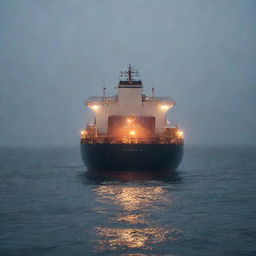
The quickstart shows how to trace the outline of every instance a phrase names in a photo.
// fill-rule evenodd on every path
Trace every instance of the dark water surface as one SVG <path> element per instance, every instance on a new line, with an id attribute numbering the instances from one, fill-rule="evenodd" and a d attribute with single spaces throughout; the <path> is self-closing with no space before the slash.
<path id="1" fill-rule="evenodd" d="M 168 180 L 162 181 L 139 181 L 135 182 L 93 181 L 86 178 L 85 169 L 80 159 L 79 147 L 39 148 L 0 148 L 0 190 L 1 194 L 0 215 L 0 255 L 133 255 L 168 255 L 172 256 L 185 255 L 256 255 L 256 147 L 186 147 L 184 159 L 176 176 Z"/>

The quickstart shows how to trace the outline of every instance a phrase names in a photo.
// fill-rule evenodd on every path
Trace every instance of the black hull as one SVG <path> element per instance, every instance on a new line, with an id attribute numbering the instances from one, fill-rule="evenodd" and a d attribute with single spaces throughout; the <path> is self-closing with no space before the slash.
<path id="1" fill-rule="evenodd" d="M 118 175 L 125 172 L 132 175 L 136 173 L 143 177 L 152 176 L 152 177 L 170 174 L 176 170 L 181 162 L 183 155 L 183 144 L 85 144 L 81 143 L 81 157 L 89 173 L 92 174 L 106 176 Z"/>

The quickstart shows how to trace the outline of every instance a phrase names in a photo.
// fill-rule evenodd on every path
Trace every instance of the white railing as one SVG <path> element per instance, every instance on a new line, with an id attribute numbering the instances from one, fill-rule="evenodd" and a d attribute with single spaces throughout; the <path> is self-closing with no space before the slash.
<path id="1" fill-rule="evenodd" d="M 172 97 L 151 97 L 145 96 L 145 100 L 147 101 L 151 101 L 166 102 L 174 102 L 174 101 Z"/>
<path id="2" fill-rule="evenodd" d="M 117 96 L 107 97 L 95 96 L 91 96 L 93 97 L 89 97 L 85 102 L 86 103 L 99 102 L 110 101 L 114 101 L 118 100 L 118 97 Z"/>

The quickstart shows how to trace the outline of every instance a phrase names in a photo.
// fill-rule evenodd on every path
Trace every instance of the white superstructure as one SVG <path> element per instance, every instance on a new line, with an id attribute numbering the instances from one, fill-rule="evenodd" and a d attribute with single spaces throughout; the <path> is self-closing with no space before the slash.
<path id="1" fill-rule="evenodd" d="M 102 97 L 91 97 L 84 103 L 89 107 L 95 112 L 95 125 L 99 134 L 108 134 L 108 121 L 110 116 L 140 117 L 155 117 L 155 134 L 159 134 L 163 133 L 163 128 L 167 126 L 167 121 L 166 117 L 167 113 L 176 103 L 169 97 L 154 97 L 154 90 L 152 87 L 152 95 L 153 96 L 149 97 L 143 94 L 143 86 L 141 80 L 135 80 L 133 76 L 137 74 L 137 72 L 132 70 L 131 65 L 129 65 L 128 71 L 122 72 L 120 74 L 126 78 L 119 81 L 117 92 L 117 95 L 112 97 L 105 97 L 105 95 Z"/>

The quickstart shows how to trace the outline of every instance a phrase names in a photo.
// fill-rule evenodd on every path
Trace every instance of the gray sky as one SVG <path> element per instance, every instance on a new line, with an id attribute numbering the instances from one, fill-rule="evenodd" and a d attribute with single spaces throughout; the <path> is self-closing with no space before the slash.
<path id="1" fill-rule="evenodd" d="M 198 144 L 256 144 L 256 0 L 250 0 L 90 0 L 0 0 L 0 145 L 18 145 L 79 144 L 79 130 L 85 125 L 88 114 L 83 102 L 89 96 L 102 95 L 102 87 L 106 85 L 108 95 L 113 94 L 118 80 L 119 71 L 124 70 L 130 62 L 140 72 L 144 85 L 145 93 L 150 94 L 152 86 L 156 88 L 156 96 L 173 96 L 178 105 L 169 114 L 169 121 L 178 122 L 185 133 L 187 143 Z"/>

